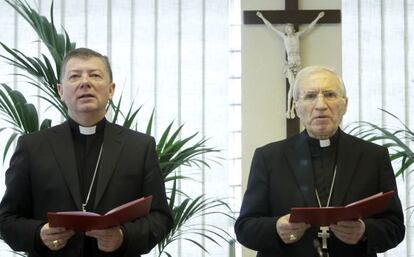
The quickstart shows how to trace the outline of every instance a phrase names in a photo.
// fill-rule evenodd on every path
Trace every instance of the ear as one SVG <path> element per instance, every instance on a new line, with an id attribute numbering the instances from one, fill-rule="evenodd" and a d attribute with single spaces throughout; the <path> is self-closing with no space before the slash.
<path id="1" fill-rule="evenodd" d="M 347 112 L 348 102 L 348 98 L 346 97 L 344 98 L 345 104 L 344 102 L 345 106 L 344 104 L 344 110 L 343 115 Z"/>
<path id="2" fill-rule="evenodd" d="M 300 107 L 297 101 L 293 100 L 294 101 L 293 103 L 296 114 L 298 118 L 302 118 L 301 117 Z"/>
<path id="3" fill-rule="evenodd" d="M 116 84 L 112 82 L 109 86 L 109 99 L 113 99 L 111 98 L 113 97 L 116 85 Z"/>
<path id="4" fill-rule="evenodd" d="M 63 85 L 61 84 L 57 84 L 57 87 L 61 102 L 62 101 L 64 101 L 63 96 Z"/>

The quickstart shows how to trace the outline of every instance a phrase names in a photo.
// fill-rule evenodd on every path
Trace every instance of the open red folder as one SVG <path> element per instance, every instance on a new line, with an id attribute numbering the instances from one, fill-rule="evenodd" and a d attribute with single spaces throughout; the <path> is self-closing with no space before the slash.
<path id="1" fill-rule="evenodd" d="M 119 225 L 136 219 L 137 218 L 148 215 L 151 206 L 152 196 L 143 197 L 133 201 L 129 202 L 117 207 L 102 215 L 91 212 L 76 211 L 54 212 L 48 212 L 48 218 L 49 226 L 54 227 L 63 227 L 77 231 L 86 231 L 96 229 L 103 229 Z"/>
<path id="2" fill-rule="evenodd" d="M 304 222 L 316 226 L 328 226 L 331 224 L 335 224 L 339 221 L 350 220 L 355 220 L 368 217 L 383 212 L 389 205 L 394 191 L 390 191 L 385 193 L 381 192 L 344 206 L 336 207 L 299 207 L 291 208 L 290 218 L 289 222 Z"/>

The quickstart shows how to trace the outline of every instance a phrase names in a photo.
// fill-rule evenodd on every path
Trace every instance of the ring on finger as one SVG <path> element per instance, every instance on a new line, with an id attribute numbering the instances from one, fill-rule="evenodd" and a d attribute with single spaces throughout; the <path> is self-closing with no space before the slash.
<path id="1" fill-rule="evenodd" d="M 297 238 L 294 234 L 290 234 L 289 236 L 289 240 L 291 241 L 295 241 Z"/>
<path id="2" fill-rule="evenodd" d="M 56 248 L 60 245 L 60 241 L 58 240 L 53 240 L 52 243 L 53 248 Z"/>

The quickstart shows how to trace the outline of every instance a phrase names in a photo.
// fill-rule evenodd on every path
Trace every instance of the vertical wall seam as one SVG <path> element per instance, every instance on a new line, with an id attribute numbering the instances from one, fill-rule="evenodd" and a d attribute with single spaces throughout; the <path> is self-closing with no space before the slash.
<path id="1" fill-rule="evenodd" d="M 14 25 L 15 23 L 14 30 L 14 40 L 13 45 L 14 49 L 18 49 L 18 39 L 19 39 L 18 35 L 19 27 L 19 23 L 18 14 L 16 10 L 14 10 Z M 16 76 L 18 70 L 16 66 L 13 65 L 13 89 L 17 89 L 17 74 Z"/>
<path id="2" fill-rule="evenodd" d="M 42 44 L 42 42 L 39 36 L 37 36 L 37 42 L 36 46 L 37 50 L 37 58 L 40 58 L 41 54 Z M 38 111 L 38 116 L 42 116 L 42 112 L 40 112 L 41 103 L 41 99 L 40 97 L 36 97 L 36 108 Z M 43 2 L 44 1 L 40 0 L 38 2 L 38 12 L 41 13 L 42 13 L 43 3 Z M 36 87 L 36 89 L 37 95 L 41 95 L 41 91 L 40 88 Z M 37 82 L 38 83 L 40 83 L 40 79 L 38 77 Z"/>
<path id="3" fill-rule="evenodd" d="M 205 73 L 206 67 L 206 42 L 205 44 L 206 36 L 206 1 L 202 0 L 202 31 L 201 40 L 202 54 L 201 59 L 202 57 L 201 63 L 202 67 L 201 68 L 201 79 L 202 85 L 201 83 L 202 90 L 201 88 L 202 93 L 201 98 L 201 110 L 202 114 L 201 125 L 201 135 L 204 139 L 206 135 L 206 110 L 205 112 L 206 106 L 206 77 Z M 206 183 L 205 167 L 201 165 L 201 171 L 202 179 L 201 177 L 202 185 L 202 194 L 205 195 L 206 191 L 205 183 Z M 205 229 L 205 218 L 203 214 L 202 219 L 202 228 Z M 203 236 L 202 241 L 202 245 L 205 246 L 205 239 Z M 201 157 L 204 162 L 205 160 L 205 156 L 204 153 Z M 206 256 L 205 255 L 204 251 L 202 251 L 202 257 Z"/>
<path id="4" fill-rule="evenodd" d="M 182 122 L 182 1 L 178 0 L 178 7 L 177 5 L 178 11 L 178 17 L 177 21 L 178 21 L 177 42 L 177 93 L 178 97 L 177 102 L 177 121 L 179 126 Z"/>
<path id="5" fill-rule="evenodd" d="M 61 0 L 61 11 L 60 9 L 61 17 L 61 32 L 64 33 L 64 29 L 66 26 L 65 27 L 66 9 L 66 0 Z"/>
<path id="6" fill-rule="evenodd" d="M 408 27 L 408 5 L 406 0 L 403 1 L 404 6 L 403 9 L 404 26 L 403 30 L 404 36 L 404 118 L 405 124 L 409 127 L 411 127 L 410 121 L 411 122 L 409 113 L 410 103 L 410 85 L 411 83 L 409 73 L 410 69 L 409 68 L 409 64 L 410 60 L 409 59 L 410 52 L 409 37 L 410 33 Z M 406 242 L 411 242 L 411 227 L 407 225 L 406 238 Z M 411 190 L 411 183 L 408 183 L 409 179 L 406 178 L 405 188 L 405 192 L 408 192 Z M 406 244 L 406 256 L 409 256 L 411 252 L 411 244 Z M 410 194 L 406 193 L 406 197 L 405 202 L 406 206 L 410 206 Z M 408 140 L 405 141 L 408 143 Z"/>
<path id="7" fill-rule="evenodd" d="M 358 19 L 358 48 L 358 61 L 357 59 L 358 65 L 358 69 L 357 73 L 358 75 L 358 121 L 361 121 L 362 119 L 362 79 L 361 58 L 362 51 L 361 50 L 361 4 L 359 0 L 356 0 L 358 4 L 357 5 L 358 11 L 357 9 Z"/>
<path id="8" fill-rule="evenodd" d="M 381 0 L 380 5 L 380 31 L 381 45 L 380 43 L 381 59 L 380 63 L 381 69 L 380 67 L 381 71 L 380 77 L 381 81 L 381 108 L 384 109 L 386 108 L 386 84 L 385 86 L 386 81 L 385 60 L 385 52 L 384 54 L 385 46 L 384 40 L 385 38 L 385 28 L 384 30 L 385 24 L 385 15 L 384 0 Z M 385 117 L 385 113 L 381 111 L 380 112 L 381 114 L 381 118 L 380 123 L 382 127 L 386 124 Z"/>
<path id="9" fill-rule="evenodd" d="M 85 14 L 84 15 L 85 19 L 85 23 L 84 25 L 85 29 L 84 32 L 85 46 L 88 47 L 88 0 L 85 0 L 84 3 Z"/>
<path id="10" fill-rule="evenodd" d="M 134 49 L 135 39 L 135 0 L 131 0 L 130 3 L 130 10 L 131 8 L 130 17 L 130 45 L 130 57 L 131 55 L 130 62 L 130 102 L 134 104 L 134 99 L 136 96 L 135 92 L 136 92 L 135 78 L 134 73 L 134 64 L 135 57 L 134 59 L 135 53 Z"/>
<path id="11" fill-rule="evenodd" d="M 157 136 L 157 129 L 158 125 L 157 118 L 157 112 L 158 98 L 157 94 L 158 88 L 158 0 L 155 0 L 154 3 L 154 57 L 153 55 L 154 61 L 154 109 L 153 130 L 153 134 L 156 138 Z"/>
<path id="12" fill-rule="evenodd" d="M 410 84 L 414 82 L 410 80 L 410 75 L 409 77 L 410 68 L 409 70 L 410 64 L 409 66 L 410 60 L 409 61 L 410 54 L 409 35 L 410 35 L 408 27 L 408 16 L 407 12 L 408 8 L 407 0 L 404 0 L 404 29 L 403 27 L 404 35 L 404 68 L 404 93 L 405 91 L 404 98 L 404 104 L 405 102 L 404 109 L 405 111 L 404 116 L 404 120 L 409 128 L 410 126 L 410 117 L 409 113 L 410 101 L 409 94 L 410 96 Z"/>
<path id="13" fill-rule="evenodd" d="M 112 0 L 107 0 L 107 56 L 110 62 L 112 62 Z"/>
<path id="14" fill-rule="evenodd" d="M 181 64 L 182 60 L 182 1 L 178 0 L 177 5 L 177 122 L 179 127 L 182 123 L 182 106 L 181 102 L 182 98 L 182 68 Z M 178 242 L 178 256 L 182 256 L 182 238 Z M 181 180 L 178 180 L 177 187 L 182 191 L 182 185 Z M 177 170 L 178 175 L 181 176 L 181 171 L 182 173 L 181 167 L 178 167 Z M 182 203 L 181 202 L 181 195 L 178 195 L 178 202 Z M 181 138 L 181 135 L 178 136 Z"/>

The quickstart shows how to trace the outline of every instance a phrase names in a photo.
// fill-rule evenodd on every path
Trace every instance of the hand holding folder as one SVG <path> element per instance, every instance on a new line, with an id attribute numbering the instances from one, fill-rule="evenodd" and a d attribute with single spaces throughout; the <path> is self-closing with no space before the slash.
<path id="1" fill-rule="evenodd" d="M 136 219 L 137 218 L 148 215 L 151 206 L 152 196 L 140 198 L 117 207 L 102 215 L 91 212 L 76 211 L 54 212 L 49 212 L 48 217 L 49 227 L 63 227 L 77 231 L 86 231 L 96 229 L 103 229 L 119 225 Z"/>
<path id="2" fill-rule="evenodd" d="M 335 207 L 303 207 L 291 208 L 290 222 L 302 222 L 316 226 L 328 226 L 331 224 L 335 224 L 339 221 L 348 220 L 355 220 L 368 217 L 383 212 L 390 204 L 394 191 L 390 191 L 385 193 L 382 192 L 368 197 L 352 203 L 345 206 Z"/>

